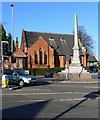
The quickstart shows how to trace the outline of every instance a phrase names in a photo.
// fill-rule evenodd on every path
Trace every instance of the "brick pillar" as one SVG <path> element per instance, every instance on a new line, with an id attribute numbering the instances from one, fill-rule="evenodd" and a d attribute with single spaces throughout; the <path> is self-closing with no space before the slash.
<path id="1" fill-rule="evenodd" d="M 31 65 L 31 57 L 32 56 L 28 55 L 28 68 L 32 67 L 31 66 L 30 63 Z"/>
<path id="2" fill-rule="evenodd" d="M 87 66 L 86 55 L 86 49 L 84 47 L 83 52 L 84 55 L 83 60 L 83 66 L 86 67 Z"/>

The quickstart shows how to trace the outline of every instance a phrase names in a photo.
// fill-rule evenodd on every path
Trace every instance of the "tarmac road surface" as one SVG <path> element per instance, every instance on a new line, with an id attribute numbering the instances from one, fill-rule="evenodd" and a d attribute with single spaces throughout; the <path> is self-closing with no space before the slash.
<path id="1" fill-rule="evenodd" d="M 50 118 L 51 120 L 55 120 L 59 118 L 98 118 L 99 107 L 98 104 L 98 100 L 100 96 L 100 92 L 98 88 L 98 82 L 78 82 L 78 84 L 76 79 L 76 82 L 70 82 L 66 81 L 58 82 L 50 82 L 43 80 L 42 81 L 40 80 L 37 85 L 24 87 L 19 89 L 11 90 L 7 89 L 9 88 L 3 89 L 2 90 L 2 117 L 5 118 L 15 119 L 24 118 L 22 119 L 28 118 L 26 119 L 31 120 L 34 118 Z"/>

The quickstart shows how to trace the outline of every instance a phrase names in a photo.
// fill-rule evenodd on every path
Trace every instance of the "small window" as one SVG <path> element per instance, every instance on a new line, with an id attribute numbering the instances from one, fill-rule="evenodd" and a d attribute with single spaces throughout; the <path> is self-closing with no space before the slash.
<path id="1" fill-rule="evenodd" d="M 47 64 L 47 55 L 45 51 L 44 56 L 44 64 Z"/>
<path id="2" fill-rule="evenodd" d="M 36 52 L 35 51 L 34 58 L 35 61 L 33 62 L 36 64 L 38 64 L 38 56 Z"/>
<path id="3" fill-rule="evenodd" d="M 39 62 L 41 65 L 42 63 L 42 49 L 40 47 L 39 52 L 39 59 L 40 57 Z"/>
<path id="4" fill-rule="evenodd" d="M 18 68 L 22 68 L 22 59 L 20 58 L 18 58 Z"/>
<path id="5" fill-rule="evenodd" d="M 54 38 L 52 37 L 50 37 L 49 40 L 54 40 Z"/>
<path id="6" fill-rule="evenodd" d="M 66 41 L 65 40 L 63 37 L 59 39 L 62 41 Z"/>

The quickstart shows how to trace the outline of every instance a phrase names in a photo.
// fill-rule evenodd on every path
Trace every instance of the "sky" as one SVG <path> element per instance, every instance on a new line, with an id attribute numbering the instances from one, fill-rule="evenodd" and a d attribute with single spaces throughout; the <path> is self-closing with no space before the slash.
<path id="1" fill-rule="evenodd" d="M 29 31 L 44 32 L 57 33 L 68 34 L 72 34 L 74 29 L 74 15 L 77 14 L 78 18 L 78 26 L 84 26 L 85 29 L 87 34 L 92 37 L 94 43 L 95 51 L 95 55 L 98 60 L 98 2 L 2 2 L 2 23 L 7 33 L 11 33 L 11 20 L 12 10 L 9 4 L 12 3 L 14 4 L 14 31 L 13 35 L 15 40 L 17 36 L 20 44 L 22 32 L 23 29 Z"/>

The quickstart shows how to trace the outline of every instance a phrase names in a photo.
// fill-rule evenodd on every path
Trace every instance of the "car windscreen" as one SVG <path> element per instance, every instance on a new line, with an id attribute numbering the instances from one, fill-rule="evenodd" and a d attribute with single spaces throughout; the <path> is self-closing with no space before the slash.
<path id="1" fill-rule="evenodd" d="M 24 76 L 28 76 L 28 74 L 26 72 L 22 71 L 16 71 L 19 75 Z"/>

